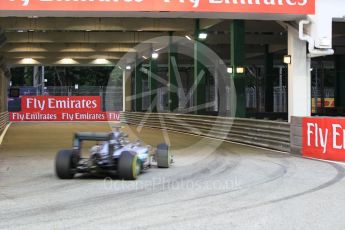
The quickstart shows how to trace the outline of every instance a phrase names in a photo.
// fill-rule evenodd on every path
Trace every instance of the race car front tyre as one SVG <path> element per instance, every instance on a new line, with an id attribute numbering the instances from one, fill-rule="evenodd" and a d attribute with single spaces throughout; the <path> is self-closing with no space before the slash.
<path id="1" fill-rule="evenodd" d="M 135 180 L 140 173 L 141 169 L 140 168 L 141 166 L 136 153 L 128 151 L 125 151 L 121 153 L 121 154 L 118 161 L 117 172 L 119 178 L 125 180 Z"/>
<path id="2" fill-rule="evenodd" d="M 56 156 L 55 163 L 56 175 L 61 179 L 72 179 L 74 176 L 76 172 L 77 156 L 72 150 L 60 150 Z"/>
<path id="3" fill-rule="evenodd" d="M 157 146 L 157 150 L 155 158 L 156 158 L 158 168 L 169 168 L 171 163 L 171 155 L 169 150 L 169 146 L 167 144 L 163 143 Z"/>

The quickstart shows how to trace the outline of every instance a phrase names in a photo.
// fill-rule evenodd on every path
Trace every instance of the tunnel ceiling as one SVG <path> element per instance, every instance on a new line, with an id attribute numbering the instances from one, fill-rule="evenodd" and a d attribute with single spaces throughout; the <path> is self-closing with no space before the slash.
<path id="1" fill-rule="evenodd" d="M 0 49 L 0 53 L 9 65 L 24 64 L 20 62 L 25 58 L 34 58 L 38 64 L 53 65 L 63 58 L 73 58 L 79 65 L 86 65 L 97 59 L 107 59 L 113 64 L 127 52 L 137 52 L 134 48 L 137 44 L 159 36 L 166 36 L 171 32 L 178 36 L 188 36 L 192 37 L 195 26 L 195 19 L 185 19 L 129 18 L 38 18 L 2 17 L 0 21 L 0 26 L 7 40 Z M 248 59 L 263 55 L 265 45 L 269 45 L 270 51 L 279 53 L 286 50 L 287 42 L 287 35 L 284 28 L 274 21 L 246 21 L 246 54 Z M 201 29 L 207 30 L 209 35 L 205 43 L 209 46 L 224 59 L 229 59 L 230 39 L 229 29 L 231 20 L 201 19 L 200 23 Z M 343 23 L 335 23 L 334 30 L 334 41 L 337 53 L 345 53 L 344 45 L 345 31 Z"/>

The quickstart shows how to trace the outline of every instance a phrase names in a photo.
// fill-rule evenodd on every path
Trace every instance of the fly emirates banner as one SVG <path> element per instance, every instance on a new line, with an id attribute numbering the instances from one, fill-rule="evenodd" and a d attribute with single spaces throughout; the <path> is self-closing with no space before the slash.
<path id="1" fill-rule="evenodd" d="M 10 121 L 16 122 L 25 121 L 119 121 L 119 112 L 102 112 L 101 103 L 101 98 L 97 96 L 25 96 L 21 98 L 21 112 L 10 112 Z"/>
<path id="2" fill-rule="evenodd" d="M 217 12 L 222 13 L 226 12 L 239 13 L 262 13 L 285 14 L 315 14 L 315 0 L 1 0 L 0 11 L 69 11 L 80 12 L 78 11 L 89 12 L 101 11 L 106 12 L 205 12 Z"/>
<path id="3" fill-rule="evenodd" d="M 302 151 L 304 156 L 313 158 L 345 162 L 345 118 L 332 118 L 324 117 L 322 118 L 304 118 L 302 127 L 303 131 L 303 147 Z"/>

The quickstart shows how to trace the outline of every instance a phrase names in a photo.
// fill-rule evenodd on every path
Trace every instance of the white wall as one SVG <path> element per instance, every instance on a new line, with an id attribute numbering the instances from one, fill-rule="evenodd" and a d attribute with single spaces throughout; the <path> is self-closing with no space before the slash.
<path id="1" fill-rule="evenodd" d="M 309 32 L 311 36 L 315 39 L 315 48 L 332 48 L 332 21 L 337 19 L 337 21 L 341 20 L 345 21 L 344 19 L 345 13 L 345 0 L 316 0 L 316 14 L 307 16 L 310 18 L 313 24 L 309 28 Z"/>
<path id="2" fill-rule="evenodd" d="M 316 10 L 317 14 L 327 15 L 337 19 L 342 19 L 345 21 L 343 18 L 345 15 L 345 1 L 343 0 L 316 0 Z"/>

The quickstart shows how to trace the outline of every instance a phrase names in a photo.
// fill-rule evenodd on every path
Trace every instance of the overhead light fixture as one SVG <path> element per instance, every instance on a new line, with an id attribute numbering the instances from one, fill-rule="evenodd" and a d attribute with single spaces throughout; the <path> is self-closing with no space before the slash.
<path id="1" fill-rule="evenodd" d="M 190 36 L 186 35 L 185 37 L 189 40 L 191 41 L 192 40 Z"/>
<path id="2" fill-rule="evenodd" d="M 44 82 L 47 83 L 48 81 L 48 79 L 44 79 Z"/>
<path id="3" fill-rule="evenodd" d="M 153 60 L 154 59 L 158 59 L 159 55 L 157 52 L 153 52 L 151 56 Z"/>
<path id="4" fill-rule="evenodd" d="M 106 59 L 102 58 L 97 58 L 99 59 L 95 59 L 93 62 L 93 64 L 102 65 L 110 64 L 110 61 Z"/>
<path id="5" fill-rule="evenodd" d="M 141 57 L 144 59 L 148 59 L 148 57 L 144 56 Z"/>
<path id="6" fill-rule="evenodd" d="M 32 58 L 25 58 L 21 60 L 20 63 L 21 64 L 33 65 L 34 64 L 39 64 L 39 62 Z"/>
<path id="7" fill-rule="evenodd" d="M 245 68 L 243 67 L 236 67 L 236 73 L 239 74 L 244 74 L 245 72 Z"/>
<path id="8" fill-rule="evenodd" d="M 71 58 L 65 58 L 61 59 L 59 62 L 58 60 L 58 64 L 66 64 L 64 65 L 78 64 L 78 62 Z"/>
<path id="9" fill-rule="evenodd" d="M 208 34 L 205 32 L 200 32 L 198 36 L 198 37 L 200 40 L 204 40 L 207 39 Z"/>
<path id="10" fill-rule="evenodd" d="M 286 64 L 291 64 L 292 63 L 292 59 L 291 55 L 284 55 L 283 62 Z"/>
<path id="11" fill-rule="evenodd" d="M 231 74 L 233 73 L 233 68 L 232 67 L 228 67 L 227 70 L 228 73 Z"/>
<path id="12" fill-rule="evenodd" d="M 131 70 L 131 66 L 129 65 L 127 65 L 126 68 L 126 70 Z"/>
<path id="13" fill-rule="evenodd" d="M 76 91 L 77 90 L 79 89 L 79 85 L 77 84 L 76 83 L 74 87 Z"/>
<path id="14" fill-rule="evenodd" d="M 23 33 L 25 31 L 23 30 L 17 30 L 18 33 Z"/>

